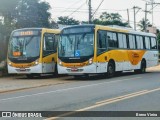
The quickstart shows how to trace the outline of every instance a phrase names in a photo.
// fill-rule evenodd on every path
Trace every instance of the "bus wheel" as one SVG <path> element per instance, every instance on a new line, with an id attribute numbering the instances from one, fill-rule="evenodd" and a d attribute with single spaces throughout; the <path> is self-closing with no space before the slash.
<path id="1" fill-rule="evenodd" d="M 145 73 L 146 71 L 146 62 L 143 60 L 141 63 L 141 68 L 137 70 L 135 70 L 135 73 Z"/>
<path id="2" fill-rule="evenodd" d="M 31 79 L 35 76 L 32 74 L 28 74 L 25 76 L 29 79 Z"/>
<path id="3" fill-rule="evenodd" d="M 114 76 L 115 72 L 115 67 L 113 62 L 109 62 L 108 64 L 107 71 L 107 77 L 109 77 L 109 78 Z"/>
<path id="4" fill-rule="evenodd" d="M 55 66 L 55 70 L 53 74 L 54 77 L 57 77 L 58 75 L 57 63 Z"/>
<path id="5" fill-rule="evenodd" d="M 141 73 L 145 73 L 146 71 L 146 64 L 144 60 L 143 60 L 141 64 L 141 68 L 140 71 Z"/>

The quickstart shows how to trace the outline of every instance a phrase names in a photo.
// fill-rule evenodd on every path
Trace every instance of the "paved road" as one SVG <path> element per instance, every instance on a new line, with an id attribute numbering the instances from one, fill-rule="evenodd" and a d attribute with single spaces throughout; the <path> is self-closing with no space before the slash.
<path id="1" fill-rule="evenodd" d="M 53 85 L 32 89 L 28 89 L 21 91 L 17 91 L 5 93 L 0 93 L 0 111 L 76 111 L 74 110 L 81 111 L 160 111 L 160 76 L 159 72 L 149 72 L 145 74 L 135 74 L 132 72 L 128 72 L 121 75 L 122 76 L 117 76 L 113 78 L 109 79 L 102 76 L 94 76 L 88 79 L 82 78 L 75 80 L 70 77 L 62 79 L 65 81 L 70 81 L 65 84 L 61 84 Z M 119 120 L 119 119 L 123 120 L 124 118 L 111 118 L 109 117 L 95 118 L 88 117 L 90 118 L 85 118 L 86 120 L 91 119 L 112 119 Z M 153 118 L 129 118 L 125 117 L 126 120 L 129 119 L 139 119 L 144 120 L 144 119 L 148 120 L 152 119 L 157 120 L 160 118 L 151 117 Z M 77 120 L 78 119 L 85 119 L 83 118 L 62 118 L 67 120 L 73 119 Z"/>

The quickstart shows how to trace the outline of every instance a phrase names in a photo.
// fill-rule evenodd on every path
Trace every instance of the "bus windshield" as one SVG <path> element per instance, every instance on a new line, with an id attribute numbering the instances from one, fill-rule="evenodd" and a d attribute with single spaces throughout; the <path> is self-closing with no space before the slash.
<path id="1" fill-rule="evenodd" d="M 67 57 L 71 58 L 82 57 L 91 56 L 93 55 L 93 51 L 94 47 L 93 48 L 94 41 L 93 43 L 94 39 L 94 34 L 92 33 L 77 33 L 75 34 L 62 34 L 60 40 L 58 48 L 59 52 L 59 57 Z"/>
<path id="2" fill-rule="evenodd" d="M 40 52 L 40 36 L 31 35 L 29 36 L 15 36 L 11 37 L 11 39 L 9 45 L 9 51 L 8 51 L 9 53 L 8 54 L 10 58 L 30 58 L 34 57 L 34 58 L 39 56 Z"/>

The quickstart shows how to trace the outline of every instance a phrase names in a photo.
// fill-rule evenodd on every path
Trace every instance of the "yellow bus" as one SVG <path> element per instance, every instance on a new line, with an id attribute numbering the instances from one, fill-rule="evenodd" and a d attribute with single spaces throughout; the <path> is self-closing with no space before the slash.
<path id="1" fill-rule="evenodd" d="M 57 69 L 57 48 L 59 37 L 60 30 L 56 29 L 38 28 L 22 28 L 24 29 L 20 29 L 14 30 L 11 34 L 11 36 L 9 41 L 8 52 L 8 62 L 7 60 L 8 66 L 8 73 L 11 74 L 24 74 L 29 78 L 31 78 L 35 76 L 39 76 L 41 74 L 56 73 Z"/>
<path id="2" fill-rule="evenodd" d="M 58 74 L 81 75 L 88 75 L 94 73 L 106 73 L 108 77 L 114 76 L 115 72 L 120 72 L 124 71 L 133 70 L 139 73 L 144 73 L 146 70 L 146 68 L 154 66 L 158 64 L 158 55 L 156 35 L 155 34 L 135 31 L 131 29 L 126 28 L 117 26 L 113 26 L 87 25 L 80 25 L 74 26 L 64 28 L 61 32 L 58 48 Z"/>

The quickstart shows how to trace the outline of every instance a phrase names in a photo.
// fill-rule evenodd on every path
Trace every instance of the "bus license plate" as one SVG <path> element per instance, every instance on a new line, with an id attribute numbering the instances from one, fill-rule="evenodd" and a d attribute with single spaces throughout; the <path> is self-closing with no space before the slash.
<path id="1" fill-rule="evenodd" d="M 73 72 L 77 72 L 79 70 L 76 68 L 71 68 L 72 73 Z"/>
<path id="2" fill-rule="evenodd" d="M 26 71 L 26 69 L 24 68 L 20 68 L 20 71 Z"/>

